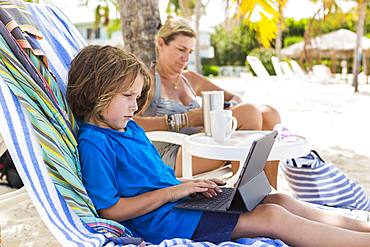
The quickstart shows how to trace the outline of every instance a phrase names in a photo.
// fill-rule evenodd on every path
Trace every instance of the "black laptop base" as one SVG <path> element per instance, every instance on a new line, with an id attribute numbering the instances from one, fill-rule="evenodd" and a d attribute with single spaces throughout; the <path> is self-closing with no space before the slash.
<path id="1" fill-rule="evenodd" d="M 197 210 L 228 213 L 238 214 L 250 211 L 254 209 L 266 196 L 261 196 L 261 190 L 256 194 L 256 188 L 264 188 L 264 195 L 265 195 L 271 192 L 271 188 L 267 179 L 263 171 L 259 174 L 247 183 L 240 186 L 243 192 L 245 193 L 241 194 L 239 189 L 237 189 L 233 198 L 231 198 L 233 194 L 233 188 L 222 187 L 223 192 L 217 196 L 212 198 L 205 198 L 202 194 L 198 194 L 193 197 L 188 197 L 183 201 L 176 205 L 177 209 L 178 208 L 193 210 Z M 232 200 L 231 204 L 229 208 L 228 207 L 230 200 Z"/>
<path id="2" fill-rule="evenodd" d="M 211 198 L 207 198 L 205 197 L 201 194 L 196 194 L 196 195 L 192 197 L 188 197 L 184 200 L 175 206 L 178 208 L 193 210 L 209 211 L 216 212 L 239 213 L 241 213 L 241 211 L 231 211 L 227 209 L 228 203 L 231 199 L 233 190 L 232 188 L 221 187 L 221 188 L 223 192 L 218 195 L 218 196 Z"/>

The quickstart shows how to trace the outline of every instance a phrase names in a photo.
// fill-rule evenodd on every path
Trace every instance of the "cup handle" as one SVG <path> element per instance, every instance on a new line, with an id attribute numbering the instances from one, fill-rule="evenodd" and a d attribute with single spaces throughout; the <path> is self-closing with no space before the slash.
<path id="1" fill-rule="evenodd" d="M 236 130 L 238 121 L 237 120 L 235 117 L 232 117 L 232 132 L 234 132 Z"/>
<path id="2" fill-rule="evenodd" d="M 229 138 L 236 129 L 237 127 L 237 119 L 235 117 L 231 117 L 227 119 L 230 121 L 232 121 L 232 124 L 231 129 L 228 130 L 225 134 L 225 138 Z"/>

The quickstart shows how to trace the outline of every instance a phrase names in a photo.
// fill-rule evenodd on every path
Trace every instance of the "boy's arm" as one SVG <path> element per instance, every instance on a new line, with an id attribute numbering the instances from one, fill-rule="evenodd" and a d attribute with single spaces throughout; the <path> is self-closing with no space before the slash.
<path id="1" fill-rule="evenodd" d="M 171 201 L 172 202 L 176 201 L 182 198 L 195 193 L 203 193 L 208 191 L 217 189 L 219 187 L 214 183 L 207 182 L 204 180 L 199 181 L 191 181 L 177 185 L 149 192 L 144 193 L 140 195 L 128 198 L 120 198 L 116 204 L 109 208 L 99 210 L 99 215 L 103 218 L 109 219 L 117 221 L 123 221 L 131 219 L 148 213 L 158 208 L 164 204 Z"/>

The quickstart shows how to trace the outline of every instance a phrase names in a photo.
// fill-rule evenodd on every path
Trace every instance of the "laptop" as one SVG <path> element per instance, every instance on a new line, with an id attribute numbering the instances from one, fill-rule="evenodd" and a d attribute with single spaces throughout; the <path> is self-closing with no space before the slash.
<path id="1" fill-rule="evenodd" d="M 198 193 L 192 197 L 187 197 L 183 199 L 177 204 L 176 208 L 229 213 L 240 213 L 253 210 L 271 191 L 271 187 L 263 170 L 277 135 L 277 131 L 272 131 L 253 141 L 237 181 L 234 188 L 221 187 L 223 192 L 212 198 L 207 198 Z"/>

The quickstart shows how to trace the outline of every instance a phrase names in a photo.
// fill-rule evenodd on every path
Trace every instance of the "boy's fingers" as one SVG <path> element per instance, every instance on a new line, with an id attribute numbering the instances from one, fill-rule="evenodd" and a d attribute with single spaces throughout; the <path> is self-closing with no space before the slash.
<path id="1" fill-rule="evenodd" d="M 195 186 L 197 186 L 209 188 L 216 188 L 217 186 L 216 184 L 212 183 L 205 182 L 201 181 L 197 182 L 196 181 Z"/>
<path id="2" fill-rule="evenodd" d="M 195 193 L 200 192 L 207 192 L 208 190 L 208 188 L 198 186 L 194 186 L 196 187 L 193 187 L 193 189 Z"/>
<path id="3" fill-rule="evenodd" d="M 203 195 L 204 196 L 208 198 L 212 198 L 213 197 L 212 194 L 211 194 L 208 192 L 204 192 Z"/>
<path id="4" fill-rule="evenodd" d="M 209 189 L 208 192 L 210 194 L 213 196 L 217 196 L 217 193 L 215 189 Z"/>
<path id="5" fill-rule="evenodd" d="M 224 185 L 227 183 L 223 180 L 218 178 L 213 178 L 212 181 L 219 185 Z"/>

